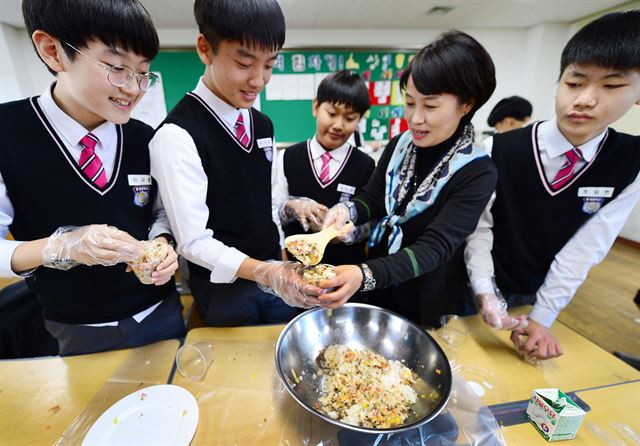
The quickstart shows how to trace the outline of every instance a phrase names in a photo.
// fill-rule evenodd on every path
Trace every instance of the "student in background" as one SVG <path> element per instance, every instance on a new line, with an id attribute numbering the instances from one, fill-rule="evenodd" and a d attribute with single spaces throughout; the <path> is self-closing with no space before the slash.
<path id="1" fill-rule="evenodd" d="M 340 202 L 350 200 L 369 179 L 375 166 L 374 160 L 347 142 L 356 129 L 360 120 L 370 107 L 368 90 L 362 77 L 354 71 L 344 70 L 332 74 L 323 79 L 318 88 L 317 95 L 313 102 L 313 115 L 316 119 L 316 133 L 313 138 L 294 145 L 280 152 L 281 159 L 278 165 L 278 179 L 291 197 L 283 207 L 282 219 L 286 236 L 321 229 L 323 217 L 328 208 Z M 332 264 L 359 263 L 365 260 L 365 242 L 370 230 L 369 225 L 359 227 L 357 241 L 349 245 L 341 244 L 332 244 L 327 247 L 322 262 Z"/>
<path id="2" fill-rule="evenodd" d="M 497 133 L 503 133 L 523 127 L 530 121 L 532 113 L 532 104 L 527 100 L 518 96 L 513 96 L 502 99 L 498 102 L 491 111 L 487 120 L 488 125 L 495 128 Z"/>
<path id="3" fill-rule="evenodd" d="M 492 161 L 480 148 L 473 145 L 474 132 L 471 120 L 474 114 L 488 99 L 495 88 L 495 69 L 489 54 L 475 39 L 465 33 L 454 31 L 444 34 L 417 53 L 401 79 L 401 85 L 406 94 L 404 112 L 409 129 L 389 142 L 370 180 L 352 200 L 334 206 L 325 217 L 325 225 L 336 224 L 340 226 L 349 219 L 357 223 L 374 219 L 381 219 L 371 233 L 369 259 L 361 264 L 337 266 L 338 277 L 320 283 L 323 288 L 340 287 L 319 298 L 323 305 L 334 307 L 342 305 L 358 290 L 365 291 L 369 302 L 397 312 L 421 324 L 437 326 L 441 315 L 461 312 L 467 301 L 466 274 L 462 257 L 464 240 L 475 228 L 478 220 L 495 187 L 496 173 Z"/>
<path id="4" fill-rule="evenodd" d="M 171 240 L 169 226 L 150 175 L 147 146 L 154 130 L 130 117 L 131 111 L 146 91 L 157 85 L 158 78 L 148 71 L 159 45 L 156 31 L 146 10 L 137 0 L 93 0 L 73 1 L 23 0 L 22 7 L 25 23 L 39 57 L 57 80 L 39 96 L 0 105 L 0 231 L 5 238 L 9 230 L 17 241 L 1 240 L 0 273 L 4 278 L 22 274 L 43 305 L 46 329 L 58 340 L 61 354 L 66 355 L 137 346 L 168 338 L 183 336 L 185 331 L 179 298 L 171 279 L 178 265 L 176 253 L 168 245 L 166 257 L 153 274 L 153 285 L 144 285 L 120 262 L 137 260 L 142 253 L 139 240 L 156 239 L 166 244 Z"/>
<path id="5" fill-rule="evenodd" d="M 281 259 L 283 244 L 278 214 L 279 204 L 275 178 L 276 166 L 274 132 L 271 120 L 252 106 L 271 76 L 277 54 L 285 40 L 285 21 L 281 10 L 276 0 L 196 0 L 194 10 L 200 33 L 197 38 L 196 49 L 205 69 L 194 90 L 186 94 L 160 126 L 150 144 L 152 174 L 157 180 L 178 245 L 179 252 L 188 260 L 192 291 L 204 322 L 209 325 L 224 326 L 286 322 L 299 312 L 289 305 L 307 306 L 318 301 L 307 293 L 319 293 L 319 289 L 305 285 L 292 264 L 268 260 Z M 262 284 L 281 298 L 262 291 L 254 281 Z"/>
<path id="6" fill-rule="evenodd" d="M 640 104 L 640 9 L 628 12 L 608 14 L 586 25 L 568 43 L 562 52 L 560 76 L 556 94 L 556 118 L 550 121 L 541 122 L 494 137 L 492 155 L 500 176 L 495 198 L 491 200 L 474 233 L 469 237 L 465 256 L 476 303 L 486 322 L 496 328 L 513 329 L 511 338 L 517 349 L 541 359 L 559 356 L 564 352 L 561 345 L 549 329 L 560 312 L 570 301 L 592 267 L 605 257 L 640 195 L 640 137 L 619 133 L 608 126 L 620 118 L 635 104 Z M 527 319 L 508 317 L 505 302 L 498 297 L 501 290 L 508 305 L 535 304 Z"/>

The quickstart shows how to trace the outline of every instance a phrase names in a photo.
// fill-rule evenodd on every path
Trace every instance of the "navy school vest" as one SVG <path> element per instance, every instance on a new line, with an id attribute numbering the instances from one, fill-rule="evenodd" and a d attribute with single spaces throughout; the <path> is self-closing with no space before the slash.
<path id="1" fill-rule="evenodd" d="M 206 204 L 210 211 L 207 227 L 212 230 L 216 239 L 258 260 L 280 259 L 279 233 L 272 217 L 271 176 L 271 158 L 276 155 L 273 145 L 273 125 L 267 116 L 254 109 L 250 109 L 250 120 L 244 124 L 250 127 L 251 139 L 249 147 L 245 148 L 204 100 L 193 93 L 188 93 L 173 109 L 162 124 L 174 124 L 186 130 L 193 139 L 208 180 Z M 208 281 L 211 271 L 189 261 L 190 271 Z M 271 157 L 267 156 L 270 148 Z"/>
<path id="2" fill-rule="evenodd" d="M 50 236 L 58 227 L 70 225 L 108 224 L 127 232 L 139 240 L 146 240 L 152 220 L 152 207 L 156 192 L 155 185 L 132 185 L 131 175 L 150 175 L 148 144 L 153 132 L 149 126 L 133 119 L 126 124 L 117 126 L 118 139 L 116 160 L 112 177 L 103 191 L 86 179 L 38 105 L 36 97 L 0 105 L 0 172 L 6 184 L 8 195 L 14 208 L 14 217 L 10 230 L 16 240 L 32 240 Z M 46 319 L 69 324 L 83 324 L 113 321 L 127 318 L 162 300 L 175 290 L 173 281 L 159 287 L 141 284 L 133 274 L 125 272 L 126 264 L 119 264 L 111 267 L 95 266 L 78 266 L 65 272 L 40 266 L 27 280 L 28 286 L 37 293 L 44 307 L 44 315 Z"/>
<path id="3" fill-rule="evenodd" d="M 496 191 L 496 199 L 492 207 L 494 240 L 492 252 L 498 286 L 506 294 L 534 294 L 542 284 L 556 255 L 584 223 L 602 207 L 617 197 L 619 193 L 635 180 L 640 170 L 640 137 L 623 134 L 609 128 L 593 160 L 581 169 L 571 181 L 557 191 L 553 191 L 544 173 L 537 146 L 539 122 L 531 126 L 494 136 L 492 158 L 498 169 L 499 176 Z M 613 187 L 613 193 L 607 197 L 594 196 L 593 191 Z"/>
<path id="4" fill-rule="evenodd" d="M 284 172 L 288 183 L 289 195 L 297 197 L 308 197 L 330 208 L 339 202 L 350 200 L 370 178 L 375 166 L 373 159 L 354 147 L 350 148 L 339 170 L 327 184 L 322 184 L 314 167 L 310 146 L 310 141 L 305 141 L 287 148 L 284 154 Z M 327 247 L 322 262 L 335 265 L 359 263 L 365 260 L 365 250 L 366 242 L 362 242 L 351 245 L 340 244 L 331 244 Z M 304 232 L 303 228 L 297 221 L 293 221 L 283 228 L 287 236 Z"/>

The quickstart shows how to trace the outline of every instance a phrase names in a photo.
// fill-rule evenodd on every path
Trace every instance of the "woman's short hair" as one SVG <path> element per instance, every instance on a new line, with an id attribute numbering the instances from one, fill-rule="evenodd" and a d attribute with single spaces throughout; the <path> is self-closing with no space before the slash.
<path id="1" fill-rule="evenodd" d="M 496 84 L 494 64 L 490 56 L 483 46 L 475 39 L 466 33 L 454 30 L 445 33 L 419 51 L 402 75 L 400 86 L 404 91 L 410 76 L 419 92 L 424 95 L 429 95 L 449 93 L 458 97 L 462 104 L 473 99 L 473 106 L 471 110 L 463 119 L 468 122 L 479 108 L 489 99 L 495 89 Z"/>

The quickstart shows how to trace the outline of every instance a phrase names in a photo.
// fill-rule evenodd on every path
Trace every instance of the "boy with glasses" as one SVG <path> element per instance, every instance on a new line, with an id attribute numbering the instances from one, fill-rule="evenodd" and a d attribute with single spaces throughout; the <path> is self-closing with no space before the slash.
<path id="1" fill-rule="evenodd" d="M 75 354 L 135 346 L 184 335 L 180 303 L 172 278 L 177 266 L 177 256 L 169 244 L 172 240 L 168 223 L 149 172 L 148 143 L 154 131 L 142 122 L 130 119 L 131 111 L 146 91 L 157 85 L 157 76 L 148 72 L 159 45 L 157 35 L 148 13 L 137 0 L 24 0 L 22 5 L 25 22 L 36 51 L 56 80 L 41 96 L 0 105 L 0 231 L 4 237 L 10 231 L 17 241 L 0 240 L 0 275 L 7 277 L 22 275 L 43 304 L 46 328 L 58 339 L 61 354 Z M 123 262 L 136 262 L 144 252 L 140 240 L 156 239 L 165 257 L 152 274 L 151 285 L 142 284 Z"/>
<path id="2" fill-rule="evenodd" d="M 272 122 L 268 117 L 252 107 L 261 91 L 270 80 L 272 69 L 285 38 L 284 16 L 276 0 L 196 0 L 194 10 L 200 33 L 197 38 L 196 49 L 205 70 L 194 90 L 186 94 L 158 129 L 150 145 L 152 174 L 157 180 L 178 245 L 179 252 L 188 260 L 192 291 L 204 322 L 209 325 L 225 326 L 286 322 L 299 312 L 287 304 L 306 307 L 317 303 L 318 288 L 305 285 L 297 274 L 293 263 L 272 261 L 280 258 L 283 244 L 278 213 L 280 195 L 275 178 L 277 160 Z M 261 283 L 270 293 L 263 292 L 254 282 Z"/>

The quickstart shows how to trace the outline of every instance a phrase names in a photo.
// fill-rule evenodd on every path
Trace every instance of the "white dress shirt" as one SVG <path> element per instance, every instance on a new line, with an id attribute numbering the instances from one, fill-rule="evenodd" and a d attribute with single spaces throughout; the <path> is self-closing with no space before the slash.
<path id="1" fill-rule="evenodd" d="M 640 198 L 640 174 L 633 182 L 583 224 L 555 256 L 543 284 L 537 291 L 535 305 L 528 317 L 549 328 L 560 312 L 570 301 L 578 288 L 585 279 L 591 267 L 601 262 L 607 254 L 635 205 Z M 465 252 L 465 259 L 473 293 L 494 293 L 492 282 L 494 267 L 491 253 L 493 241 L 491 208 L 495 200 L 495 192 L 480 219 L 476 230 L 468 237 Z M 550 183 L 566 161 L 564 153 L 574 147 L 561 133 L 555 120 L 542 122 L 538 128 L 538 144 L 540 157 L 546 178 Z M 606 130 L 580 147 L 584 159 L 578 161 L 576 172 L 595 157 L 598 146 L 606 135 Z"/>
<path id="2" fill-rule="evenodd" d="M 345 161 L 351 146 L 347 141 L 343 145 L 329 152 L 332 157 L 329 162 L 329 178 L 330 180 L 340 172 L 342 165 Z M 320 178 L 321 169 L 323 162 L 321 156 L 327 152 L 319 143 L 315 135 L 309 142 L 315 172 L 317 177 Z M 288 182 L 284 172 L 284 153 L 286 149 L 279 151 L 278 158 L 277 181 L 279 184 L 280 191 L 285 191 L 288 200 Z"/>
<path id="3" fill-rule="evenodd" d="M 228 246 L 216 239 L 212 230 L 206 227 L 211 214 L 215 215 L 216 209 L 209 209 L 206 202 L 208 185 L 208 180 L 194 142 L 192 138 L 186 130 L 174 124 L 165 124 L 156 133 L 150 144 L 151 166 L 152 176 L 157 180 L 161 194 L 178 247 L 178 252 L 190 261 L 211 270 L 210 281 L 214 283 L 230 283 L 235 281 L 238 268 L 248 256 L 234 247 Z M 237 109 L 220 99 L 206 86 L 201 78 L 193 91 L 198 96 L 221 118 L 228 129 L 235 133 L 235 124 L 241 112 L 245 123 L 251 122 L 249 109 Z M 277 157 L 274 152 L 271 175 L 272 203 L 272 218 L 278 229 L 280 236 L 280 245 L 284 248 L 284 238 L 278 215 L 280 200 L 283 195 L 276 180 Z M 245 125 L 250 139 L 251 126 Z M 231 193 L 228 199 L 235 199 Z"/>

